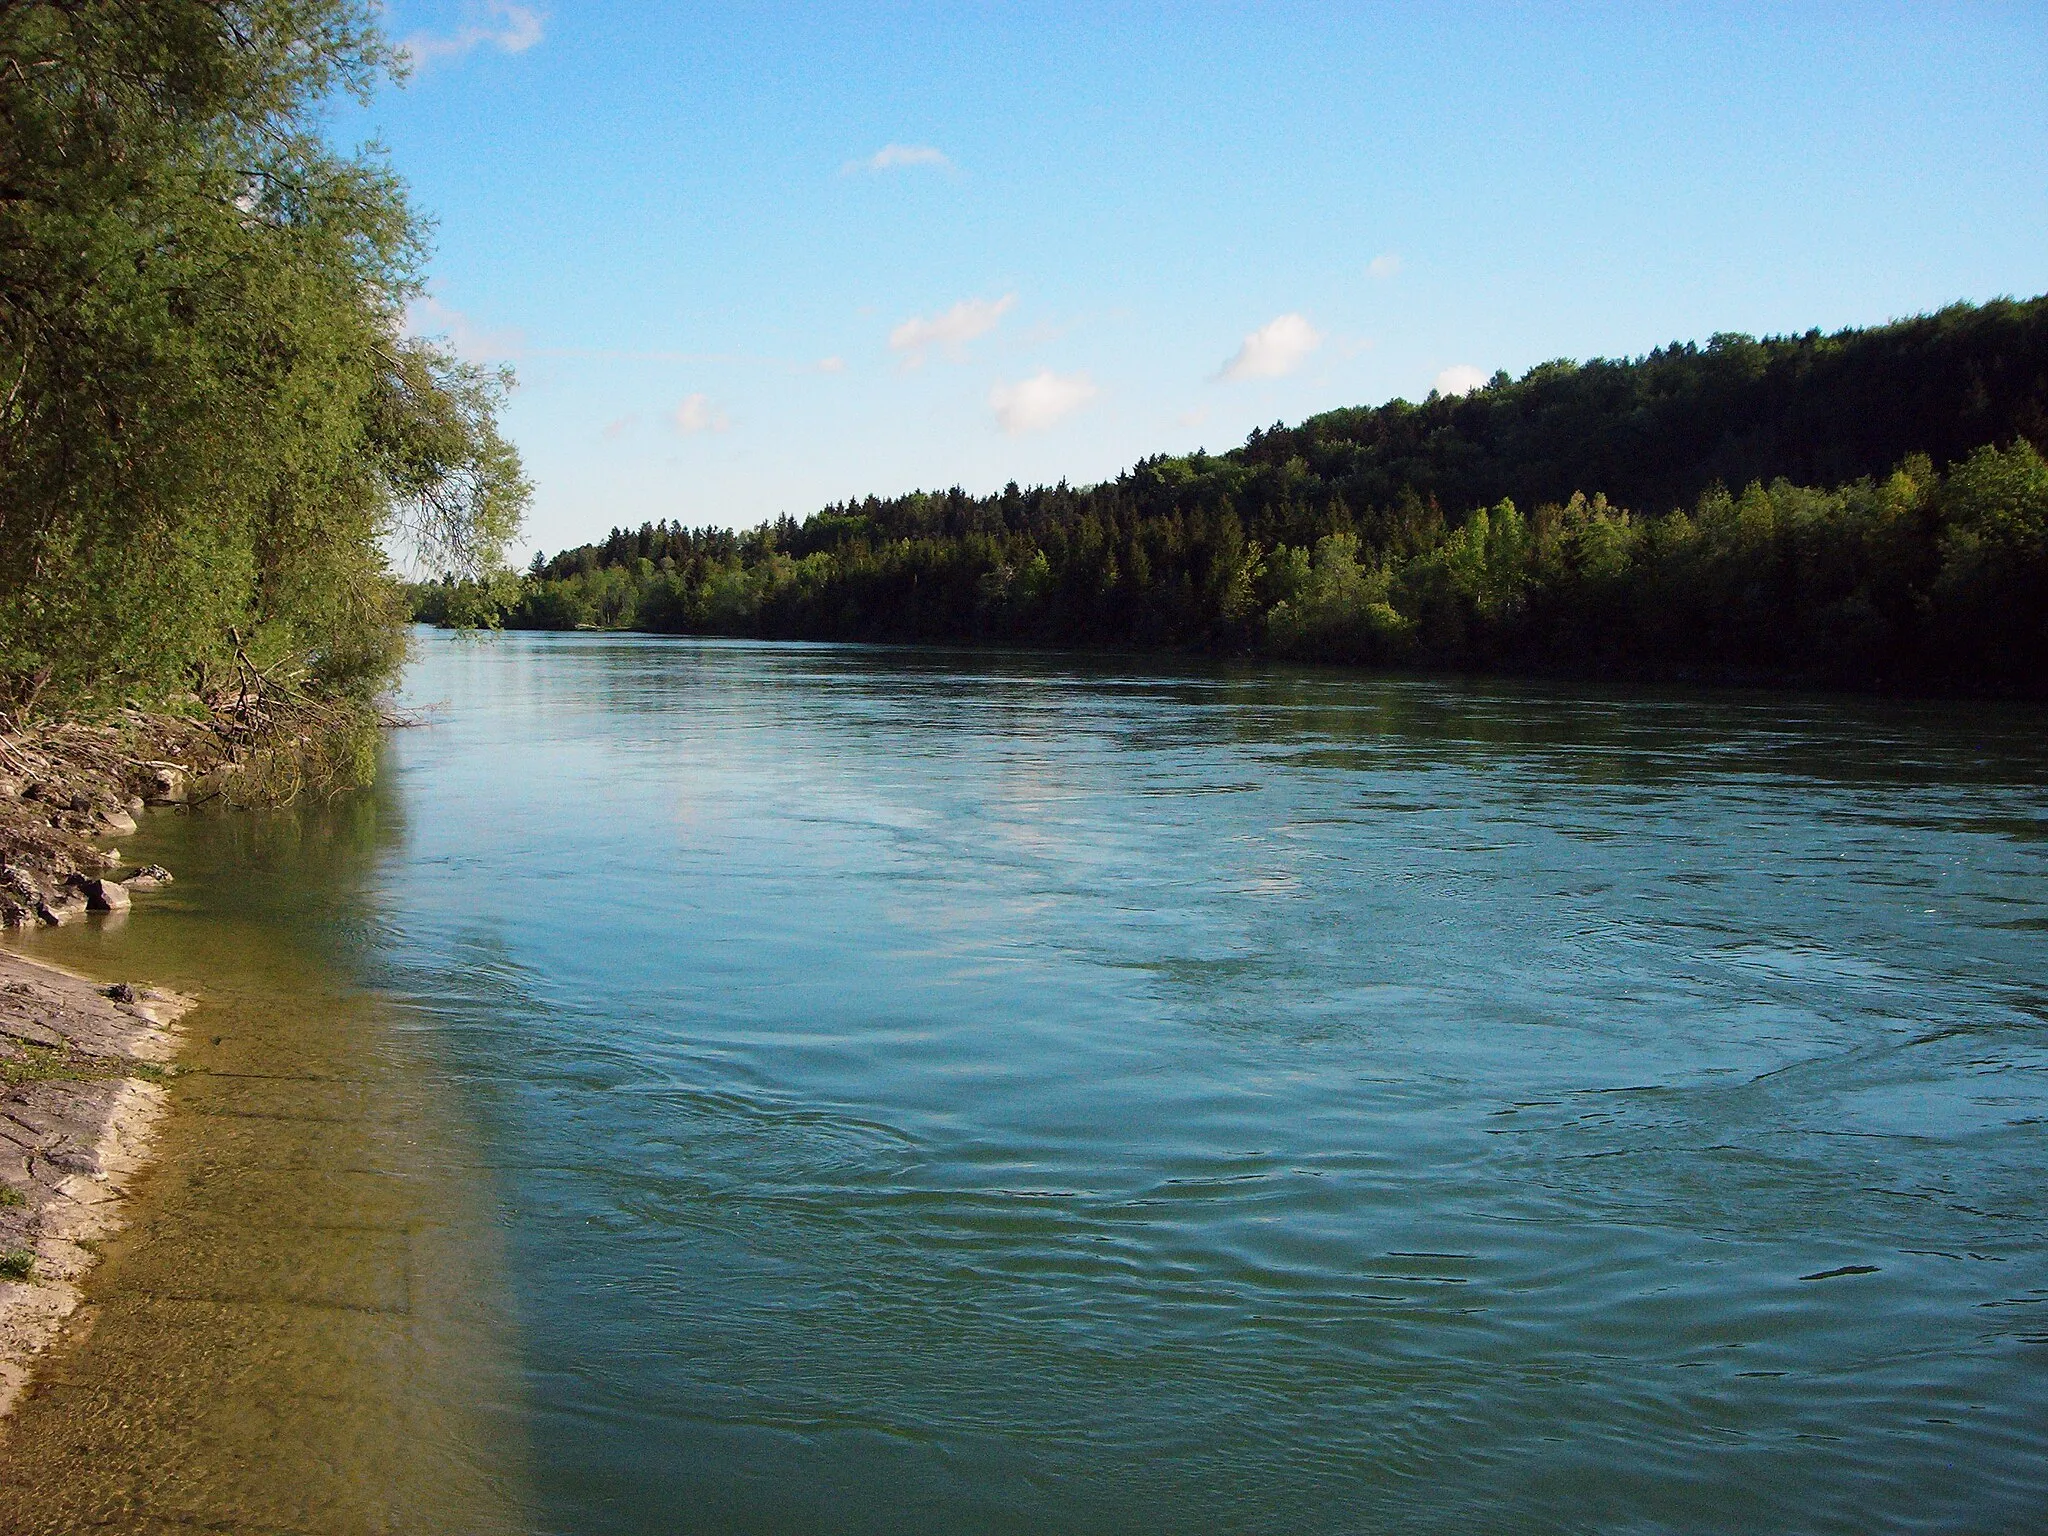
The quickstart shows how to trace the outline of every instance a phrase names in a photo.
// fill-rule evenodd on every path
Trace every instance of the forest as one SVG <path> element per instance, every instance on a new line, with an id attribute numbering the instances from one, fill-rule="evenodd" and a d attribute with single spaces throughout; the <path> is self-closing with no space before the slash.
<path id="1" fill-rule="evenodd" d="M 523 578 L 447 579 L 414 588 L 416 619 L 542 629 L 603 628 L 711 635 L 1196 651 L 1372 665 L 1737 680 L 1799 680 L 1862 688 L 2043 694 L 2048 678 L 2048 298 L 1958 306 L 1880 327 L 1774 338 L 1722 335 L 1625 361 L 1550 362 L 1465 395 L 1342 410 L 1258 432 L 1229 453 L 1149 458 L 1104 484 L 867 496 L 743 531 L 652 522 L 534 561 Z"/>

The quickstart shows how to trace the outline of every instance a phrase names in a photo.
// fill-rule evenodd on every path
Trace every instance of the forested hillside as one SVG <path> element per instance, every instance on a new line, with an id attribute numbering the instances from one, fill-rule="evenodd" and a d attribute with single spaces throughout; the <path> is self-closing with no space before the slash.
<path id="1" fill-rule="evenodd" d="M 1633 361 L 1553 362 L 1464 396 L 1345 410 L 1257 433 L 1229 454 L 1150 458 L 1105 485 L 866 497 L 742 533 L 651 523 L 535 562 L 524 581 L 419 588 L 418 616 L 547 628 L 591 626 L 734 635 L 1184 648 L 1355 662 L 1697 676 L 1785 676 L 1863 685 L 2042 691 L 2048 638 L 2048 299 L 1963 306 L 1871 330 L 1674 345 Z"/>
<path id="2" fill-rule="evenodd" d="M 378 33 L 373 0 L 0 0 L 0 706 L 15 719 L 103 713 L 125 703 L 218 715 L 240 739 L 335 746 L 360 770 L 371 699 L 401 659 L 406 608 L 385 555 L 397 543 L 464 575 L 488 571 L 517 525 L 525 492 L 516 457 L 493 425 L 502 381 L 403 331 L 404 304 L 419 291 L 427 225 L 377 154 L 341 152 L 321 136 L 321 106 L 336 92 L 362 93 L 399 64 Z"/>

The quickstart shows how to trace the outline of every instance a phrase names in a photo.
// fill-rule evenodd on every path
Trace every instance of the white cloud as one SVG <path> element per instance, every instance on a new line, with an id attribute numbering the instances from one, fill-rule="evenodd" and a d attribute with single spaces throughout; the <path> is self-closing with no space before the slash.
<path id="1" fill-rule="evenodd" d="M 833 355 L 821 359 L 814 365 L 817 372 L 824 374 L 837 374 L 845 371 L 846 365 L 843 358 L 837 355 Z"/>
<path id="2" fill-rule="evenodd" d="M 1100 392 L 1086 373 L 1060 375 L 1046 369 L 1014 384 L 999 382 L 991 389 L 988 400 L 1003 431 L 1012 435 L 1048 428 L 1095 397 Z"/>
<path id="3" fill-rule="evenodd" d="M 627 413 L 607 423 L 603 429 L 603 437 L 609 441 L 615 441 L 621 437 L 637 423 L 637 414 Z"/>
<path id="4" fill-rule="evenodd" d="M 1278 378 L 1294 371 L 1322 342 L 1322 337 L 1300 313 L 1289 313 L 1280 316 L 1247 335 L 1237 353 L 1223 366 L 1222 377 L 1229 380 Z"/>
<path id="5" fill-rule="evenodd" d="M 1397 253 L 1383 253 L 1372 259 L 1366 269 L 1369 276 L 1376 279 L 1388 279 L 1398 274 L 1402 267 L 1402 259 Z"/>
<path id="6" fill-rule="evenodd" d="M 953 163 L 945 153 L 932 146 L 889 143 L 868 158 L 848 161 L 842 169 L 848 173 L 863 171 L 878 173 L 905 167 L 932 167 L 945 170 L 954 169 Z"/>
<path id="7" fill-rule="evenodd" d="M 491 363 L 519 359 L 527 350 L 525 334 L 516 328 L 492 330 L 480 326 L 465 313 L 444 304 L 431 294 L 424 294 L 408 303 L 405 318 L 406 329 L 412 336 L 441 338 L 459 358 L 472 363 Z"/>
<path id="8" fill-rule="evenodd" d="M 1440 394 L 1449 396 L 1468 394 L 1484 386 L 1489 378 L 1480 368 L 1469 365 L 1455 365 L 1442 371 L 1435 380 L 1435 388 Z"/>
<path id="9" fill-rule="evenodd" d="M 451 34 L 416 33 L 399 44 L 399 52 L 416 67 L 458 59 L 486 45 L 510 55 L 525 52 L 543 39 L 544 14 L 531 7 L 502 0 L 483 0 L 471 9 L 479 19 Z"/>
<path id="10" fill-rule="evenodd" d="M 671 414 L 670 421 L 675 430 L 684 435 L 691 435 L 707 431 L 724 433 L 730 425 L 728 416 L 703 393 L 693 393 L 684 398 Z"/>
<path id="11" fill-rule="evenodd" d="M 993 330 L 1017 300 L 1013 292 L 996 300 L 973 299 L 961 301 L 942 313 L 931 317 L 914 317 L 899 324 L 889 334 L 888 343 L 891 349 L 905 355 L 905 367 L 915 367 L 921 365 L 928 349 L 937 345 L 957 355 L 966 343 Z"/>

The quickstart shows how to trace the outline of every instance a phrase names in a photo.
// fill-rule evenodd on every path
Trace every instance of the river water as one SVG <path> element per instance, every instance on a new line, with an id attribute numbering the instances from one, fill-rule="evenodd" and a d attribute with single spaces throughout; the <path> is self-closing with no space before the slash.
<path id="1" fill-rule="evenodd" d="M 129 1508 L 230 1529 L 524 1529 L 549 1532 L 1394 1532 L 2016 1530 L 2048 1510 L 2048 725 L 2035 709 L 1397 679 L 1273 669 L 602 636 L 430 637 L 407 680 L 429 723 L 394 736 L 379 789 L 351 807 L 276 818 L 158 817 L 137 848 L 186 876 L 124 929 L 43 936 L 30 948 L 90 969 L 208 985 L 161 1168 L 94 1290 L 102 1313 L 0 1450 L 0 1483 L 120 1405 L 137 1434 L 197 1422 L 191 1379 L 274 1405 L 185 1435 L 182 1470 L 128 1471 Z M 276 1233 L 275 1184 L 236 1183 L 253 1295 L 171 1325 L 142 1316 L 223 1229 L 221 1185 L 190 1174 L 233 1158 L 372 1180 L 328 1201 L 350 1217 Z M 352 1307 L 391 1323 L 373 1346 L 254 1350 L 240 1311 L 268 1298 L 282 1317 Z M 156 1383 L 149 1362 L 175 1332 L 195 1360 L 260 1361 L 241 1390 L 216 1366 Z M 84 1509 L 95 1462 L 44 1480 L 37 1509 Z M 237 1154 L 227 1115 L 266 1127 Z"/>

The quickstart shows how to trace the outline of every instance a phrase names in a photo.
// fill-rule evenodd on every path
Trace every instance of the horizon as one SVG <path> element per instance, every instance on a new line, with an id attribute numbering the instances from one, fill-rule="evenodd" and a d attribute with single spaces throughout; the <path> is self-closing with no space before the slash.
<path id="1" fill-rule="evenodd" d="M 1255 427 L 1481 384 L 1555 359 L 1634 358 L 1676 341 L 1840 331 L 2048 289 L 2048 12 L 1716 8 L 1675 18 L 1609 11 L 1361 16 L 1122 7 L 1080 19 L 1041 6 L 962 16 L 749 7 L 706 18 L 639 3 L 604 8 L 416 0 L 387 7 L 386 29 L 413 60 L 413 80 L 332 115 L 337 140 L 379 139 L 440 227 L 429 290 L 410 322 L 475 361 L 512 363 L 521 381 L 503 416 L 537 489 L 514 563 L 648 521 L 743 528 L 874 493 L 1105 481 L 1144 457 L 1235 449 Z"/>

